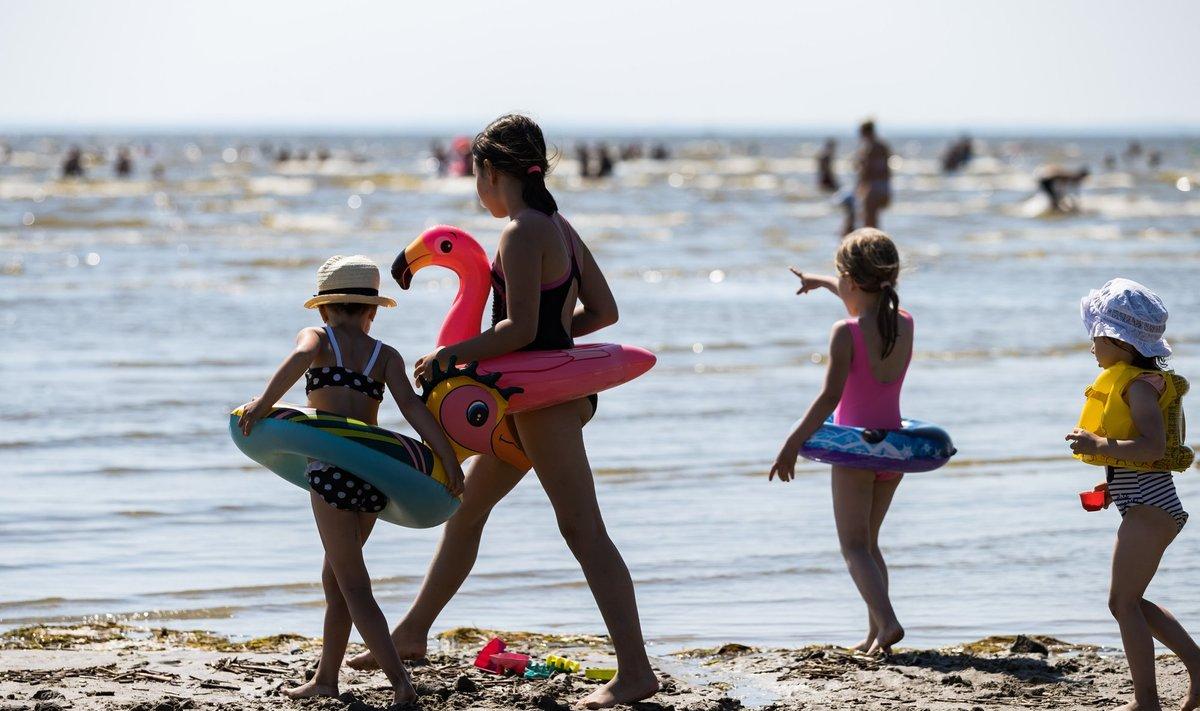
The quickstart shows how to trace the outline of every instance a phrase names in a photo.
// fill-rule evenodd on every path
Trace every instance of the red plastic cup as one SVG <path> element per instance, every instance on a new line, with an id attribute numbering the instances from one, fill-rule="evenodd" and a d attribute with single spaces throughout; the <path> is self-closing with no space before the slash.
<path id="1" fill-rule="evenodd" d="M 1079 494 L 1082 506 L 1085 510 L 1091 512 L 1103 509 L 1106 496 L 1106 491 L 1086 491 Z"/>
<path id="2" fill-rule="evenodd" d="M 517 675 L 524 674 L 530 659 L 528 655 L 517 653 L 502 652 L 504 653 L 492 654 L 490 660 L 493 666 L 504 672 L 510 672 Z"/>

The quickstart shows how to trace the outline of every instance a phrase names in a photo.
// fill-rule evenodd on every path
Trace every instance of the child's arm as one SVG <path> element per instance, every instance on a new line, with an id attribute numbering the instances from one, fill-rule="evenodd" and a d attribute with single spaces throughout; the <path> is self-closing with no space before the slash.
<path id="1" fill-rule="evenodd" d="M 581 275 L 578 296 L 579 303 L 573 312 L 570 331 L 571 337 L 582 337 L 616 323 L 619 316 L 617 304 L 603 273 L 596 262 L 594 257 L 585 244 L 579 241 L 576 250 L 579 259 Z"/>
<path id="2" fill-rule="evenodd" d="M 390 355 L 385 370 L 385 382 L 405 419 L 428 445 L 440 460 L 447 475 L 449 490 L 456 496 L 462 495 L 464 477 L 456 455 L 444 433 L 422 400 L 417 396 L 407 378 L 403 358 L 394 350 Z"/>
<path id="3" fill-rule="evenodd" d="M 816 432 L 838 405 L 848 376 L 853 350 L 852 335 L 848 324 L 843 321 L 835 325 L 831 333 L 830 348 L 830 361 L 822 391 L 812 403 L 802 420 L 795 426 L 781 449 L 769 474 L 769 480 L 778 475 L 781 481 L 790 481 L 794 476 L 794 467 L 802 445 Z"/>
<path id="4" fill-rule="evenodd" d="M 801 287 L 796 291 L 797 295 L 803 294 L 818 288 L 824 287 L 836 295 L 839 294 L 836 277 L 807 273 L 802 273 L 792 266 L 788 269 L 795 275 L 801 279 Z"/>
<path id="5" fill-rule="evenodd" d="M 243 405 L 239 425 L 243 435 L 249 435 L 254 424 L 265 416 L 278 401 L 299 379 L 315 360 L 321 348 L 320 330 L 315 328 L 305 328 L 297 335 L 295 348 L 279 367 L 268 383 L 262 394 Z"/>
<path id="6" fill-rule="evenodd" d="M 537 333 L 540 292 L 542 254 L 537 240 L 527 232 L 536 228 L 514 221 L 501 234 L 498 250 L 505 273 L 507 317 L 474 337 L 453 345 L 440 347 L 419 359 L 414 366 L 414 378 L 420 380 L 428 378 L 432 362 L 436 361 L 444 370 L 453 356 L 459 364 L 484 360 L 516 351 L 532 342 Z"/>
<path id="7" fill-rule="evenodd" d="M 1129 440 L 1119 440 L 1101 437 L 1088 431 L 1077 428 L 1066 436 L 1073 453 L 1101 455 L 1134 462 L 1153 462 L 1163 457 L 1166 450 L 1166 435 L 1162 414 L 1158 404 L 1159 394 L 1152 384 L 1138 378 L 1129 385 L 1127 396 L 1133 422 L 1139 434 L 1137 438 Z"/>

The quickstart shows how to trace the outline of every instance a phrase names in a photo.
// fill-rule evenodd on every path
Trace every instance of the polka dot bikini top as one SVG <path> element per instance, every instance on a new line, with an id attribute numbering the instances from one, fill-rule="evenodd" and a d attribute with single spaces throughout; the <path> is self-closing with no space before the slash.
<path id="1" fill-rule="evenodd" d="M 367 375 L 375 364 L 383 343 L 377 339 L 371 357 L 362 372 L 354 371 L 344 367 L 338 343 L 331 328 L 326 324 L 325 330 L 335 356 L 336 366 L 318 367 L 310 368 L 306 373 L 306 394 L 325 387 L 346 387 L 366 395 L 379 402 L 383 401 L 384 384 L 376 381 Z"/>

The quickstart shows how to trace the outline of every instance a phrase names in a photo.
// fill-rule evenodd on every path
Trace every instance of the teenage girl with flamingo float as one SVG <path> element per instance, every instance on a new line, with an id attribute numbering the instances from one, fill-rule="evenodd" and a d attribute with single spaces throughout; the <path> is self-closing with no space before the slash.
<path id="1" fill-rule="evenodd" d="M 791 269 L 802 281 L 797 295 L 823 287 L 840 296 L 851 318 L 835 323 L 831 332 L 829 362 L 823 389 L 785 441 L 768 476 L 786 482 L 793 479 L 795 463 L 801 448 L 832 412 L 835 423 L 870 428 L 896 429 L 901 426 L 899 395 L 912 353 L 914 328 L 912 316 L 900 309 L 896 286 L 899 273 L 899 256 L 893 241 L 883 232 L 873 228 L 863 228 L 846 235 L 836 254 L 837 277 L 810 274 Z M 882 472 L 832 465 L 833 508 L 840 546 L 852 577 L 868 609 L 868 634 L 854 649 L 874 654 L 887 651 L 905 635 L 888 596 L 888 569 L 878 545 L 879 532 L 902 475 L 898 472 Z"/>
<path id="2" fill-rule="evenodd" d="M 543 135 L 536 123 L 521 115 L 504 115 L 487 126 L 472 145 L 477 190 L 482 205 L 495 217 L 509 220 L 501 235 L 493 270 L 493 327 L 458 344 L 440 348 L 419 360 L 414 371 L 419 380 L 432 374 L 435 361 L 443 372 L 453 358 L 459 363 L 484 360 L 516 351 L 571 348 L 574 337 L 590 334 L 617 321 L 617 306 L 605 278 L 589 250 L 560 212 L 544 181 L 549 167 Z M 561 533 L 580 564 L 612 639 L 618 662 L 618 676 L 580 702 L 588 708 L 605 708 L 650 697 L 659 687 L 647 657 L 630 573 L 605 529 L 581 432 L 596 410 L 595 396 L 513 415 L 516 433 L 554 508 Z M 485 523 L 493 507 L 514 488 L 527 471 L 484 454 L 469 461 L 466 477 L 466 490 L 460 508 L 448 522 L 420 592 L 392 637 L 402 658 L 423 658 L 431 626 L 472 570 Z M 369 653 L 351 660 L 350 665 L 363 669 L 374 665 Z"/>

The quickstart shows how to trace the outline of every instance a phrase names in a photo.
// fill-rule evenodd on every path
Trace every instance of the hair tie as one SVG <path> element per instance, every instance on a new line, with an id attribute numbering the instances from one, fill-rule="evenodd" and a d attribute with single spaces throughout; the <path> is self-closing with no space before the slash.
<path id="1" fill-rule="evenodd" d="M 879 287 L 881 290 L 889 288 L 892 288 L 893 284 L 889 281 L 885 281 L 880 283 Z"/>
<path id="2" fill-rule="evenodd" d="M 533 174 L 542 172 L 542 168 L 537 165 L 532 165 L 527 169 L 527 174 Z"/>

